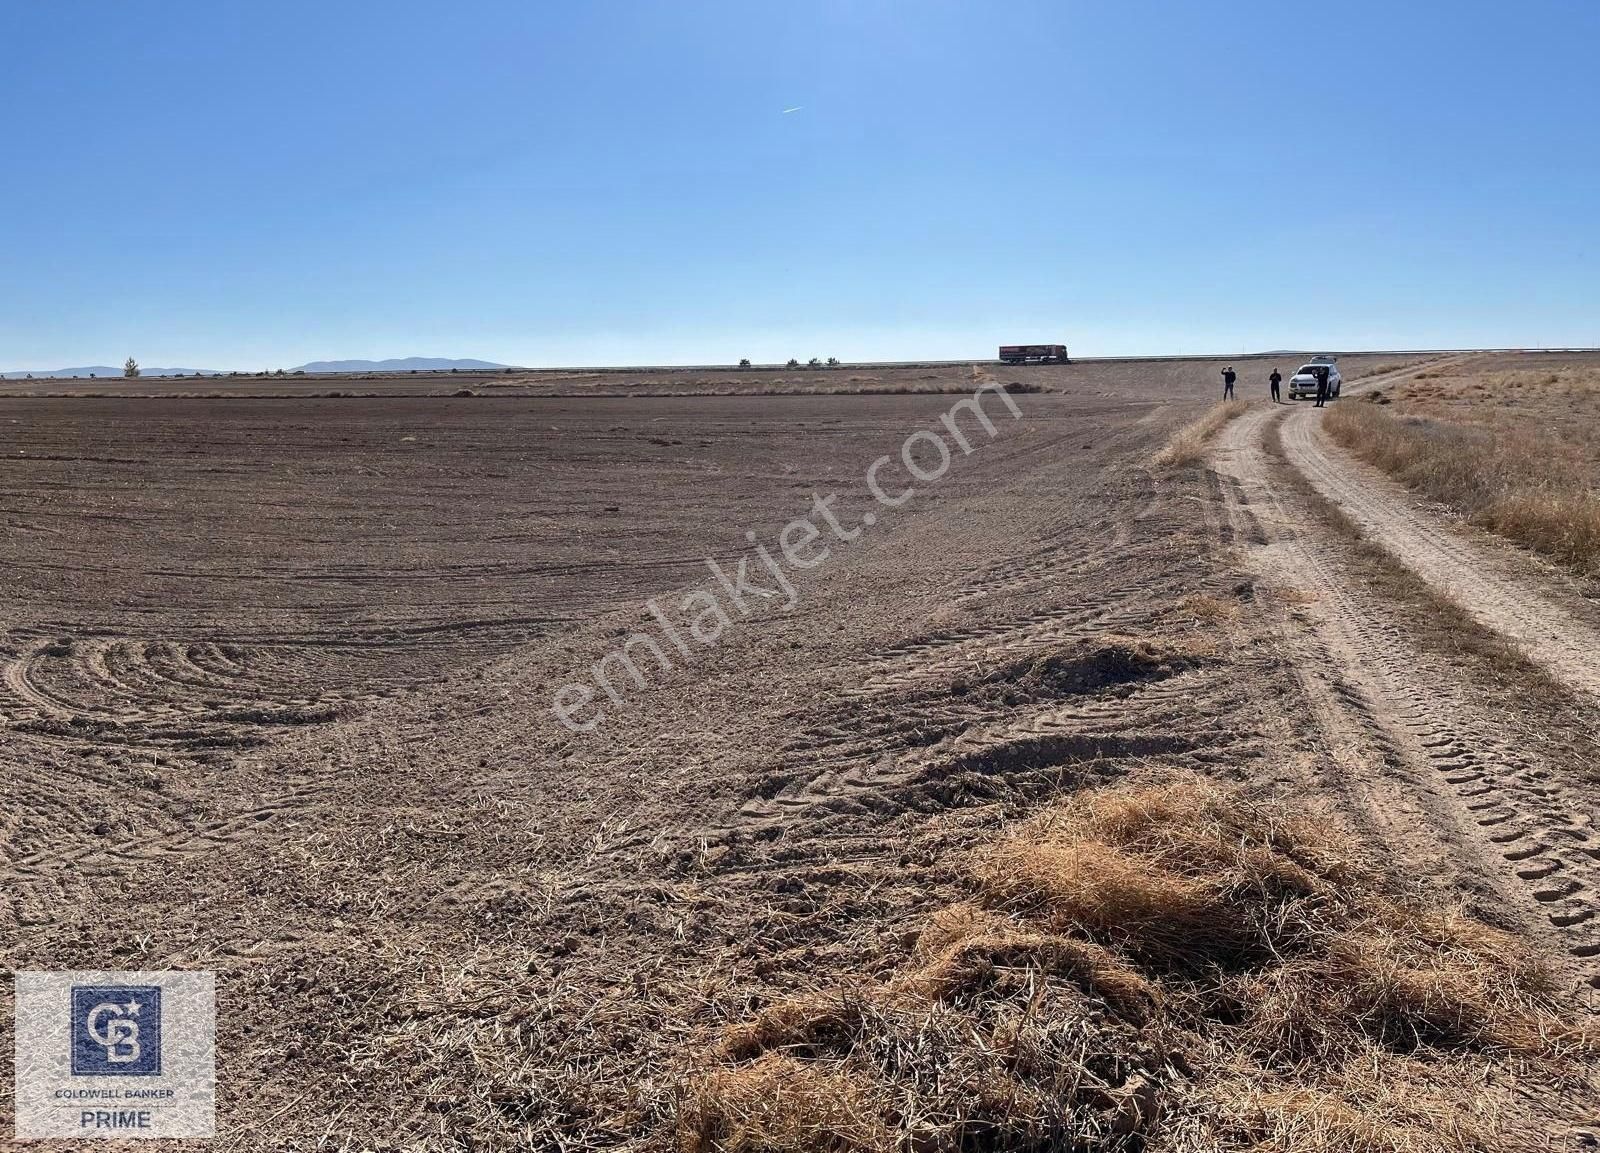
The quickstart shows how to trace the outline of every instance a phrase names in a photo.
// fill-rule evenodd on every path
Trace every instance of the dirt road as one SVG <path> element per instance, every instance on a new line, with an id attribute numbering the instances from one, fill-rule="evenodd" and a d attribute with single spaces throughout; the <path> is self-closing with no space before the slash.
<path id="1" fill-rule="evenodd" d="M 1265 579 L 1302 592 L 1303 602 L 1284 624 L 1284 645 L 1293 656 L 1294 688 L 1342 767 L 1339 787 L 1365 803 L 1370 827 L 1415 868 L 1436 868 L 1457 875 L 1463 888 L 1503 901 L 1509 916 L 1566 951 L 1577 982 L 1600 986 L 1600 850 L 1591 769 L 1600 680 L 1600 636 L 1594 611 L 1549 567 L 1442 521 L 1386 479 L 1348 457 L 1318 434 L 1315 408 L 1256 408 L 1225 430 L 1216 458 L 1231 522 L 1246 543 L 1245 561 Z M 1364 576 L 1358 549 L 1316 515 L 1314 503 L 1298 490 L 1288 469 L 1296 470 L 1361 528 L 1362 533 L 1488 628 L 1504 634 L 1576 695 L 1552 701 L 1529 700 L 1493 683 L 1492 670 L 1473 670 L 1420 638 L 1415 604 L 1394 604 Z M 1275 461 L 1263 442 L 1277 430 L 1284 459 Z M 1383 384 L 1387 377 L 1373 377 L 1355 391 Z"/>
<path id="2" fill-rule="evenodd" d="M 1554 676 L 1575 689 L 1600 698 L 1600 612 L 1571 579 L 1553 565 L 1447 521 L 1372 468 L 1361 464 L 1318 433 L 1315 409 L 1297 408 L 1282 420 L 1281 437 L 1286 456 L 1324 496 L 1341 506 L 1369 537 L 1469 611 L 1484 626 L 1510 638 Z M 1369 381 L 1351 390 L 1357 395 L 1381 381 Z"/>

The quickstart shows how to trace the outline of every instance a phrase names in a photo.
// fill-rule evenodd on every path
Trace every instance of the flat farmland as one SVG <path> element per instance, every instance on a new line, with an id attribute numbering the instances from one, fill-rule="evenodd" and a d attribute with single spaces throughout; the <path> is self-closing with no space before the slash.
<path id="1" fill-rule="evenodd" d="M 686 580 L 710 557 L 744 548 L 743 534 L 803 513 L 813 489 L 859 489 L 867 464 L 976 384 L 965 369 L 878 374 L 905 395 L 669 398 L 650 394 L 695 376 L 665 373 L 630 382 L 644 397 L 302 397 L 292 379 L 272 398 L 204 400 L 183 396 L 184 382 L 127 382 L 138 396 L 0 399 L 0 485 L 8 581 L 4 644 L 8 720 L 106 722 L 126 735 L 159 730 L 176 747 L 186 733 L 210 743 L 240 710 L 282 711 L 287 720 L 423 685 L 456 662 L 505 650 Z M 1085 373 L 1082 387 L 1063 369 L 1004 370 L 1036 387 L 1062 388 L 1029 404 L 1063 429 L 1081 419 L 1094 443 L 1103 423 L 1153 416 L 1168 424 L 1205 394 L 1205 365 Z"/>
<path id="2" fill-rule="evenodd" d="M 297 378 L 266 379 L 272 397 L 201 399 L 185 394 L 192 381 L 10 382 L 0 394 L 0 507 L 5 535 L 4 712 L 8 722 L 45 730 L 75 723 L 169 751 L 259 739 L 263 725 L 305 723 L 425 686 L 458 663 L 509 650 L 704 574 L 704 559 L 742 551 L 745 531 L 770 529 L 805 511 L 814 490 L 860 495 L 866 466 L 978 384 L 977 369 L 873 369 L 878 395 L 671 396 L 712 379 L 692 372 L 545 375 L 578 396 L 504 396 L 486 391 L 498 377 L 398 377 L 383 382 L 409 389 L 476 386 L 484 395 L 351 396 L 306 396 Z M 1008 382 L 1042 391 L 1028 405 L 1065 444 L 1078 422 L 1096 452 L 1106 427 L 1143 420 L 1150 436 L 1192 410 L 1213 386 L 1208 362 L 994 369 Z M 827 388 L 861 375 L 843 372 L 721 377 L 723 387 Z M 32 396 L 62 386 L 124 389 L 128 396 Z M 594 380 L 641 396 L 583 396 Z"/>
<path id="3" fill-rule="evenodd" d="M 1299 363 L 1289 356 L 1235 361 L 1250 408 L 1208 446 L 1221 463 L 1158 465 L 1161 448 L 1217 400 L 1221 361 L 1110 362 L 1053 367 L 911 366 L 782 375 L 674 371 L 423 380 L 406 396 L 294 380 L 223 397 L 187 395 L 195 382 L 127 382 L 119 395 L 63 395 L 58 381 L 0 394 L 0 771 L 7 787 L 0 936 L 7 968 L 211 968 L 219 986 L 219 1140 L 225 1148 L 728 1148 L 730 1077 L 848 1065 L 883 1093 L 920 1101 L 930 1149 L 948 1146 L 966 1110 L 923 1084 L 896 1087 L 891 1004 L 952 923 L 1005 915 L 970 878 L 972 857 L 1061 799 L 1128 789 L 1228 790 L 1243 813 L 1271 803 L 1339 834 L 1386 897 L 1462 908 L 1584 973 L 1585 942 L 1539 921 L 1545 890 L 1424 779 L 1435 745 L 1401 730 L 1411 712 L 1379 709 L 1389 654 L 1402 648 L 1460 707 L 1428 722 L 1488 741 L 1496 702 L 1518 687 L 1412 635 L 1426 608 L 1358 599 L 1359 560 L 1253 445 L 1284 410 L 1264 404 L 1266 372 Z M 1567 737 L 1588 706 L 1551 696 L 1515 757 L 1527 780 L 1557 779 L 1585 752 Z M 847 1049 L 749 1038 L 821 1003 L 878 1006 Z M 1121 1079 L 1170 1077 L 1133 1029 L 1072 1035 Z M 944 1039 L 953 1075 L 1025 1077 L 1021 1066 L 987 1072 L 1000 1027 L 973 1016 Z M 1027 964 L 994 962 L 982 991 L 939 1000 L 940 1012 L 1028 1005 Z M 1212 1117 L 1226 1088 L 1203 1071 L 1160 1088 L 1185 1117 Z M 1421 357 L 1342 357 L 1348 380 L 1388 387 Z M 1093 1128 L 1113 1125 L 1122 1097 L 1049 1095 Z M 981 1123 L 1015 1144 L 1043 1121 L 1011 1101 Z M 1183 981 L 1134 950 L 1128 962 L 1176 998 Z M 1585 892 L 1559 907 L 1581 928 Z M 1016 926 L 982 939 L 1012 948 Z"/>

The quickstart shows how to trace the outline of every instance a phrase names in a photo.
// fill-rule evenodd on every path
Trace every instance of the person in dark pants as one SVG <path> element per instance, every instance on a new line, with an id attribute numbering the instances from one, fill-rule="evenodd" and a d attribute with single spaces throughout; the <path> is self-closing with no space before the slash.
<path id="1" fill-rule="evenodd" d="M 1324 407 L 1328 397 L 1329 389 L 1329 374 L 1324 368 L 1316 370 L 1317 384 L 1315 407 Z"/>
<path id="2" fill-rule="evenodd" d="M 1281 375 L 1278 370 L 1274 369 L 1270 375 L 1269 379 L 1271 392 L 1271 399 L 1273 403 L 1280 403 L 1280 393 Z"/>
<path id="3" fill-rule="evenodd" d="M 1234 398 L 1234 387 L 1236 379 L 1236 373 L 1231 366 L 1222 371 L 1224 387 L 1223 399 L 1226 401 Z"/>

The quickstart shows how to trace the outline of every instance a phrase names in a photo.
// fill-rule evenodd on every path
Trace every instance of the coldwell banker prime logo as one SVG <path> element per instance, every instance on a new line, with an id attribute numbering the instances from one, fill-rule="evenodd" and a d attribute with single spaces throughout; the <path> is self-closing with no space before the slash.
<path id="1" fill-rule="evenodd" d="M 73 1027 L 72 1072 L 74 1076 L 159 1076 L 161 1071 L 161 989 L 156 986 L 73 986 L 72 991 L 72 1015 Z"/>
<path id="2" fill-rule="evenodd" d="M 66 1137 L 88 1138 L 207 1137 L 214 1135 L 214 979 L 211 973 L 165 972 L 20 972 L 16 974 L 16 1134 L 17 1138 Z"/>

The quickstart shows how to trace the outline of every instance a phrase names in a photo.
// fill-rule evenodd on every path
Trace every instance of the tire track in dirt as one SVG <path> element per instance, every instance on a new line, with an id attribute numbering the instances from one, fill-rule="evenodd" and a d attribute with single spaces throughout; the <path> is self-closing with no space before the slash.
<path id="1" fill-rule="evenodd" d="M 720 833 L 751 832 L 770 827 L 789 828 L 795 820 L 866 810 L 891 812 L 942 804 L 966 787 L 961 778 L 991 778 L 1008 789 L 1025 789 L 1029 777 L 1048 783 L 1062 767 L 1112 759 L 1169 755 L 1182 759 L 1205 749 L 1212 757 L 1251 739 L 1195 703 L 1208 678 L 1197 673 L 1159 679 L 1112 697 L 1088 690 L 1081 696 L 1055 702 L 1030 702 L 1017 709 L 983 708 L 934 692 L 865 720 L 849 741 L 830 755 L 806 757 L 808 765 L 766 796 L 768 789 L 747 801 Z M 918 718 L 912 729 L 896 720 L 908 712 Z M 815 746 L 802 739 L 791 751 L 798 753 Z M 781 766 L 770 781 L 784 780 Z"/>
<path id="2" fill-rule="evenodd" d="M 126 781 L 115 793 L 116 828 L 107 824 L 90 840 L 65 835 L 94 823 L 86 808 L 87 798 L 104 795 L 108 778 L 127 778 L 127 768 L 103 762 L 81 768 L 59 761 L 35 764 L 30 802 L 37 812 L 47 814 L 56 836 L 0 865 L 0 884 L 17 924 L 49 923 L 61 902 L 76 892 L 114 878 L 129 864 L 167 860 L 230 848 L 285 816 L 304 817 L 329 801 L 337 789 L 333 773 L 301 772 L 270 795 L 258 795 L 237 810 L 195 812 L 187 802 L 148 791 Z"/>
<path id="3" fill-rule="evenodd" d="M 1041 696 L 1014 682 L 1038 658 L 1093 664 L 1113 645 L 1169 635 L 1176 606 L 1199 589 L 1190 566 L 1173 563 L 1172 542 L 1183 532 L 1202 553 L 1206 536 L 1189 523 L 1191 496 L 1175 495 L 1144 468 L 1134 467 L 1112 507 L 1120 510 L 1099 521 L 1090 540 L 1041 522 L 1033 534 L 1001 539 L 1006 547 L 954 592 L 950 607 L 981 601 L 978 618 L 920 633 L 851 671 L 830 698 L 814 702 L 794 718 L 793 734 L 752 782 L 747 800 L 708 831 L 712 841 L 784 841 L 832 861 L 881 853 L 881 822 L 898 814 L 958 808 L 998 797 L 1041 795 L 1068 779 L 1112 771 L 1118 763 L 1158 758 L 1174 766 L 1202 769 L 1263 743 L 1210 674 L 1183 666 L 1098 684 L 1092 672 L 1083 686 Z M 795 859 L 780 850 L 771 862 L 749 872 L 793 866 Z"/>
<path id="4" fill-rule="evenodd" d="M 1516 733 L 1471 698 L 1471 688 L 1448 662 L 1420 653 L 1393 608 L 1351 580 L 1337 558 L 1339 546 L 1274 487 L 1260 438 L 1275 413 L 1260 409 L 1233 423 L 1219 442 L 1217 470 L 1231 482 L 1222 487 L 1231 519 L 1260 526 L 1265 542 L 1245 549 L 1246 560 L 1266 579 L 1290 589 L 1311 589 L 1316 597 L 1305 609 L 1314 629 L 1312 643 L 1289 637 L 1297 678 L 1327 746 L 1350 775 L 1352 792 L 1368 794 L 1368 820 L 1402 848 L 1419 840 L 1404 827 L 1406 811 L 1424 816 L 1441 837 L 1503 891 L 1521 891 L 1523 920 L 1566 953 L 1583 981 L 1600 988 L 1600 845 L 1584 789 L 1558 765 L 1525 748 Z M 1412 867 L 1425 867 L 1423 854 L 1413 852 Z"/>
<path id="5" fill-rule="evenodd" d="M 1047 647 L 1112 632 L 1135 631 L 1150 620 L 1155 608 L 1188 591 L 1180 575 L 1162 563 L 1162 536 L 1144 529 L 1160 497 L 1157 484 L 1147 469 L 1135 467 L 1129 474 L 1133 488 L 1128 498 L 1138 504 L 1137 512 L 1109 517 L 1097 525 L 1093 540 L 1067 548 L 1057 536 L 1059 525 L 1043 525 L 1030 546 L 996 558 L 956 590 L 949 608 L 1001 619 L 934 630 L 883 650 L 881 657 L 851 692 L 866 698 L 885 691 L 944 681 L 962 674 L 982 674 L 998 664 Z M 1084 603 L 1053 607 L 1036 603 L 1052 591 L 1102 574 L 1137 572 L 1132 585 Z M 1012 598 L 1033 602 L 1024 612 L 984 611 Z"/>
<path id="6" fill-rule="evenodd" d="M 316 634 L 271 633 L 246 637 L 131 636 L 91 629 L 19 628 L 0 635 L 0 732 L 7 728 L 74 749 L 108 747 L 208 756 L 219 750 L 259 747 L 294 729 L 334 722 L 429 683 L 440 656 L 457 659 L 490 656 L 523 643 L 524 623 L 508 629 L 497 624 L 458 635 L 438 629 L 381 629 L 341 640 Z"/>
<path id="7" fill-rule="evenodd" d="M 1481 624 L 1514 640 L 1529 656 L 1567 686 L 1600 699 L 1600 619 L 1574 595 L 1561 596 L 1558 586 L 1563 579 L 1549 566 L 1507 548 L 1490 550 L 1421 510 L 1401 486 L 1349 457 L 1318 432 L 1313 410 L 1300 409 L 1283 420 L 1282 441 L 1288 458 L 1322 495 L 1338 504 L 1366 535 L 1433 586 L 1447 593 Z"/>

